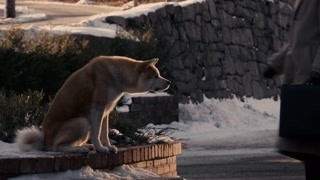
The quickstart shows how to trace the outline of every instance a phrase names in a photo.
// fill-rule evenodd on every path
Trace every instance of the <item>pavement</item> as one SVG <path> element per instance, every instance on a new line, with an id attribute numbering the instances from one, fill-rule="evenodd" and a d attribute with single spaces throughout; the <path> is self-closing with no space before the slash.
<path id="1" fill-rule="evenodd" d="M 102 13 L 109 13 L 113 11 L 117 11 L 122 10 L 122 7 L 95 6 L 68 5 L 66 9 L 66 4 L 60 3 L 52 3 L 48 4 L 48 2 L 40 1 L 35 2 L 27 1 L 16 1 L 16 7 L 28 7 L 29 9 L 33 9 L 40 13 L 43 13 L 47 15 L 47 19 L 29 22 L 23 23 L 20 24 L 25 26 L 32 25 L 61 25 L 75 23 L 88 19 L 91 16 Z M 0 18 L 4 18 L 4 10 L 0 8 Z M 12 25 L 0 25 L 0 28 L 11 26 Z M 19 12 L 16 13 L 19 15 Z"/>
<path id="2" fill-rule="evenodd" d="M 304 166 L 302 162 L 277 153 L 274 149 L 257 149 L 255 150 L 246 150 L 250 153 L 244 154 L 240 153 L 236 153 L 232 150 L 225 150 L 223 154 L 215 154 L 214 150 L 211 154 L 197 156 L 187 155 L 190 153 L 183 151 L 184 152 L 177 160 L 178 175 L 186 179 L 257 179 L 261 180 L 266 179 L 270 180 L 275 179 L 280 180 L 284 180 L 288 179 L 293 180 L 301 180 L 305 179 L 304 174 Z"/>

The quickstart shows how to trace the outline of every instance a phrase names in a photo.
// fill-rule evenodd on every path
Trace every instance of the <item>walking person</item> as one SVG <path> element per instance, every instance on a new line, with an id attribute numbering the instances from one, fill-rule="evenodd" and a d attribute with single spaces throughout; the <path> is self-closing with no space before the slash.
<path id="1" fill-rule="evenodd" d="M 283 74 L 284 76 L 283 82 L 290 85 L 303 84 L 320 85 L 320 0 L 294 0 L 294 12 L 293 19 L 290 30 L 288 42 L 276 53 L 271 56 L 268 60 L 268 68 L 264 71 L 263 75 L 268 78 L 271 78 L 276 75 Z M 288 139 L 279 137 L 279 150 L 305 162 L 306 179 L 320 179 L 320 141 L 312 140 L 308 141 L 295 139 Z"/>

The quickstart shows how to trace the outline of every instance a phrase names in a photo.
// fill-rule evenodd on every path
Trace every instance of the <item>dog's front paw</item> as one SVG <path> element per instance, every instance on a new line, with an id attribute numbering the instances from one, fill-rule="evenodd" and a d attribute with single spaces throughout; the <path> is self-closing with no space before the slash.
<path id="1" fill-rule="evenodd" d="M 118 148 L 116 146 L 112 145 L 108 147 L 110 151 L 114 152 L 115 153 L 119 152 L 118 151 Z"/>
<path id="2" fill-rule="evenodd" d="M 96 152 L 103 153 L 109 153 L 109 148 L 102 146 L 101 147 L 95 148 Z"/>

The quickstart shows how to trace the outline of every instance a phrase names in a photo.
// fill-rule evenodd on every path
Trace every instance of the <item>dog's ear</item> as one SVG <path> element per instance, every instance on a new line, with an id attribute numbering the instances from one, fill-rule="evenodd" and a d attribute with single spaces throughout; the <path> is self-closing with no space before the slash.
<path id="1" fill-rule="evenodd" d="M 141 66 L 141 71 L 146 71 L 151 65 L 155 65 L 159 60 L 158 58 L 152 58 L 154 59 L 144 61 L 142 67 Z"/>
<path id="2" fill-rule="evenodd" d="M 153 59 L 145 61 L 145 63 L 149 64 L 148 65 L 148 66 L 153 65 L 154 65 L 160 60 L 157 58 L 153 58 Z"/>
<path id="3" fill-rule="evenodd" d="M 158 58 L 154 58 L 148 61 L 152 61 L 152 63 L 153 65 L 158 64 L 156 63 L 160 60 Z"/>

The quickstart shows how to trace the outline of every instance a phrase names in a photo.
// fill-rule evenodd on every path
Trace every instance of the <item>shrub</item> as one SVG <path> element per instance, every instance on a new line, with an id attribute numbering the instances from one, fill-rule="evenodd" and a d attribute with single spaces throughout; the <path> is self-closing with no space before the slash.
<path id="1" fill-rule="evenodd" d="M 0 39 L 0 89 L 15 90 L 13 91 L 22 93 L 28 89 L 37 90 L 43 90 L 48 95 L 53 95 L 59 88 L 70 74 L 81 67 L 86 63 L 86 60 L 78 58 L 78 57 L 86 47 L 88 42 L 85 40 L 79 40 L 70 35 L 53 35 L 44 31 L 27 35 L 26 32 L 18 28 L 13 28 L 8 31 L 4 32 L 3 38 Z"/>
<path id="2" fill-rule="evenodd" d="M 15 136 L 16 130 L 24 127 L 33 125 L 40 126 L 44 118 L 44 116 L 48 108 L 48 104 L 44 100 L 44 93 L 40 91 L 32 91 L 30 90 L 22 94 L 17 94 L 12 92 L 6 93 L 4 91 L 0 91 L 0 140 L 7 142 L 12 142 Z"/>
<path id="3" fill-rule="evenodd" d="M 38 91 L 43 90 L 47 96 L 53 96 L 62 85 L 69 75 L 83 66 L 93 58 L 99 55 L 115 55 L 126 56 L 137 59 L 150 59 L 156 57 L 160 58 L 158 66 L 162 72 L 163 63 L 167 54 L 163 48 L 158 48 L 159 42 L 155 41 L 147 42 L 138 42 L 133 40 L 123 39 L 118 37 L 113 39 L 101 37 L 96 37 L 88 35 L 54 35 L 44 31 L 30 34 L 16 27 L 12 27 L 9 31 L 2 32 L 2 38 L 0 38 L 0 89 L 12 90 L 18 93 L 22 93 L 29 89 Z"/>
<path id="4" fill-rule="evenodd" d="M 82 41 L 76 41 L 75 37 L 68 34 L 58 35 L 50 33 L 47 31 L 32 32 L 28 32 L 13 25 L 8 31 L 3 31 L 3 37 L 0 41 L 0 48 L 5 49 L 10 49 L 16 52 L 29 54 L 33 55 L 37 55 L 43 57 L 47 56 L 62 57 L 72 57 L 75 55 L 80 54 L 83 49 L 87 46 L 88 42 L 84 40 Z"/>

